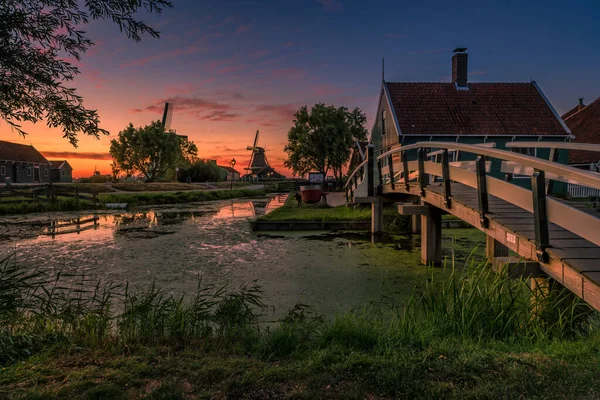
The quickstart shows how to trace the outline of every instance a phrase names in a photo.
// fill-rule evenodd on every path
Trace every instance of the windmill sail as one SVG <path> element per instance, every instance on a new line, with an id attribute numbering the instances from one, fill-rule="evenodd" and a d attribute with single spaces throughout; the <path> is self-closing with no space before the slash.
<path id="1" fill-rule="evenodd" d="M 170 130 L 171 123 L 173 111 L 173 104 L 167 102 L 164 109 L 162 121 L 163 130 L 166 132 Z"/>

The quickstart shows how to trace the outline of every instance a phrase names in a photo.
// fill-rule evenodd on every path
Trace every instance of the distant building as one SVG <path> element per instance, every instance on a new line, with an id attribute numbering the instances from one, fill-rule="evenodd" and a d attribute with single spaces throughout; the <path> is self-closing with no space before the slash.
<path id="1" fill-rule="evenodd" d="M 51 170 L 51 181 L 58 183 L 72 183 L 72 173 L 73 169 L 70 165 L 66 160 L 56 160 L 54 161 L 50 161 L 51 165 L 52 165 Z"/>
<path id="2" fill-rule="evenodd" d="M 581 98 L 578 105 L 563 115 L 563 119 L 575 137 L 574 142 L 596 144 L 600 144 L 600 98 L 586 106 Z M 571 150 L 569 153 L 569 164 L 575 167 L 589 170 L 600 171 L 600 154 L 596 152 Z"/>
<path id="3" fill-rule="evenodd" d="M 535 81 L 524 83 L 468 83 L 468 55 L 465 48 L 457 48 L 452 58 L 452 82 L 390 82 L 382 81 L 377 114 L 372 130 L 370 142 L 375 146 L 375 157 L 392 149 L 420 142 L 437 141 L 470 144 L 495 143 L 496 148 L 505 149 L 506 142 L 519 141 L 535 141 L 539 140 L 563 142 L 572 138 L 570 131 Z M 523 153 L 548 159 L 549 149 L 524 149 Z M 499 178 L 505 178 L 500 162 L 492 162 L 490 175 Z M 566 164 L 568 160 L 568 151 L 559 151 L 558 161 Z M 476 159 L 474 154 L 461 154 L 461 161 L 470 161 Z M 399 154 L 395 154 L 393 162 L 399 162 Z M 388 160 L 383 160 L 383 166 L 387 165 Z M 520 180 L 526 185 L 527 178 Z M 384 174 L 384 179 L 390 178 Z"/>
<path id="4" fill-rule="evenodd" d="M 223 166 L 218 166 L 220 169 L 221 174 L 221 178 L 222 180 L 231 181 L 236 181 L 240 180 L 240 174 L 238 171 L 231 167 Z"/>
<path id="5" fill-rule="evenodd" d="M 0 182 L 4 183 L 7 179 L 14 183 L 45 183 L 50 182 L 50 177 L 51 163 L 31 145 L 26 145 L 8 142 L 4 141 L 0 141 Z"/>

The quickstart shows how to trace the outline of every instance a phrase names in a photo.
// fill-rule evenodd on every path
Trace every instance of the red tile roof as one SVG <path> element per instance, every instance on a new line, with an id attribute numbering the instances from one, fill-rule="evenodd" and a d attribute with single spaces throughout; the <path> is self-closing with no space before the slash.
<path id="1" fill-rule="evenodd" d="M 32 146 L 9 142 L 4 141 L 0 141 L 0 160 L 42 164 L 50 164 L 49 161 Z"/>
<path id="2" fill-rule="evenodd" d="M 469 83 L 469 90 L 457 90 L 454 83 L 387 83 L 386 82 L 402 135 L 438 135 L 442 134 L 457 135 L 568 135 L 557 116 L 533 83 Z"/>
<path id="3" fill-rule="evenodd" d="M 575 142 L 582 143 L 600 144 L 600 97 L 580 111 L 565 119 L 565 122 L 575 137 Z M 600 154 L 595 152 L 581 151 L 569 151 L 569 164 L 586 164 L 600 161 Z"/>
<path id="4" fill-rule="evenodd" d="M 578 104 L 570 110 L 568 111 L 560 117 L 564 120 L 568 118 L 577 112 L 585 108 L 587 106 L 585 105 L 581 106 Z"/>
<path id="5" fill-rule="evenodd" d="M 229 172 L 230 173 L 235 173 L 239 174 L 239 172 L 233 168 L 232 167 L 224 166 L 218 166 L 221 168 Z"/>

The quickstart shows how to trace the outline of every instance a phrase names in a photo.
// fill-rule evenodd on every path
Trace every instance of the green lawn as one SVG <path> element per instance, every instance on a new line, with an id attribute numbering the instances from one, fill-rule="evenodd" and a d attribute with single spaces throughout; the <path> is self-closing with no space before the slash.
<path id="1" fill-rule="evenodd" d="M 279 221 L 363 221 L 370 220 L 371 216 L 370 208 L 364 207 L 347 207 L 345 206 L 331 207 L 320 205 L 316 205 L 302 204 L 299 208 L 297 202 L 291 194 L 285 205 L 259 218 L 258 220 Z"/>

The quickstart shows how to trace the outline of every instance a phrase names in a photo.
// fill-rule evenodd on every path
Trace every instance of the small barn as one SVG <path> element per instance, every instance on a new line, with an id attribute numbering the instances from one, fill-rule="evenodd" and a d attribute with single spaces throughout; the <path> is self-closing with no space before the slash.
<path id="1" fill-rule="evenodd" d="M 238 171 L 231 167 L 225 166 L 219 166 L 221 174 L 221 178 L 224 180 L 229 181 L 239 181 L 240 179 L 240 174 Z"/>
<path id="2" fill-rule="evenodd" d="M 26 145 L 4 141 L 0 141 L 0 182 L 23 183 L 46 183 L 50 182 L 50 175 L 51 165 L 49 161 L 31 145 Z"/>
<path id="3" fill-rule="evenodd" d="M 73 169 L 70 165 L 66 160 L 54 160 L 49 162 L 52 164 L 51 171 L 51 181 L 57 183 L 72 183 L 72 173 Z"/>

